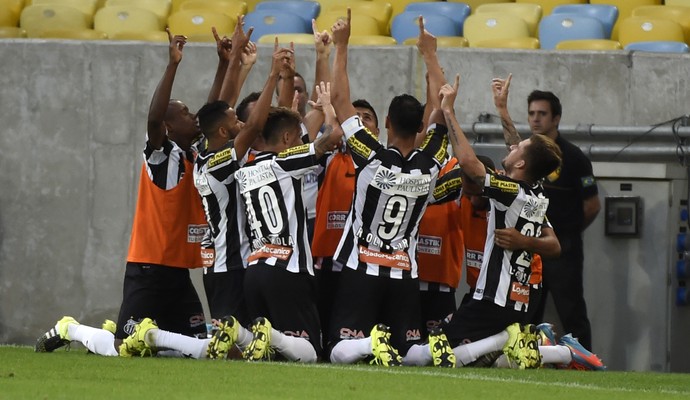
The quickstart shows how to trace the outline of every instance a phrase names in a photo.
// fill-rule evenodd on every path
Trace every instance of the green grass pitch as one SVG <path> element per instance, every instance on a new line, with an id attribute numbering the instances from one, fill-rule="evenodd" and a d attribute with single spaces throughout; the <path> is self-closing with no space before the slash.
<path id="1" fill-rule="evenodd" d="M 325 364 L 307 365 L 292 363 L 250 363 L 239 361 L 219 361 L 163 358 L 110 358 L 87 354 L 83 348 L 74 348 L 70 351 L 58 350 L 53 353 L 34 353 L 31 347 L 0 346 L 0 399 L 205 399 L 209 398 L 262 399 L 478 399 L 528 400 L 659 399 L 690 398 L 690 374 L 619 372 L 586 372 L 545 369 L 529 371 L 461 368 L 450 370 L 446 369 L 407 367 L 387 368 L 364 365 L 340 366 Z"/>

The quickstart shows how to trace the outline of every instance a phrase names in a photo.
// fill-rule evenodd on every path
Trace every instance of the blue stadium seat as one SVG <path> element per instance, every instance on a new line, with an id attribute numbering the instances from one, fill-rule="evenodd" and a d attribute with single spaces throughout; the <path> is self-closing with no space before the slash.
<path id="1" fill-rule="evenodd" d="M 415 12 L 421 15 L 425 15 L 429 13 L 439 14 L 451 19 L 458 25 L 460 32 L 460 36 L 462 36 L 464 23 L 465 19 L 470 15 L 471 11 L 470 6 L 465 3 L 432 2 L 423 2 L 421 3 L 411 3 L 406 6 L 405 11 Z"/>
<path id="2" fill-rule="evenodd" d="M 663 53 L 690 53 L 690 48 L 686 43 L 674 41 L 649 41 L 647 42 L 633 42 L 626 45 L 624 49 L 630 51 L 660 52 Z"/>
<path id="3" fill-rule="evenodd" d="M 540 44 L 542 49 L 555 49 L 557 44 L 561 41 L 568 40 L 595 39 L 607 39 L 603 26 L 598 19 L 574 14 L 552 14 L 540 20 L 539 29 L 539 34 Z"/>
<path id="4" fill-rule="evenodd" d="M 571 5 L 563 5 L 554 8 L 552 14 L 575 14 L 595 18 L 599 20 L 603 24 L 606 36 L 606 40 L 610 38 L 614 25 L 618 18 L 619 13 L 617 7 L 613 5 L 597 4 L 573 4 Z"/>
<path id="5" fill-rule="evenodd" d="M 399 43 L 403 43 L 407 38 L 419 36 L 419 31 L 418 18 L 421 13 L 414 11 L 404 11 L 396 16 L 392 22 L 391 31 L 391 35 Z M 424 20 L 424 24 L 427 31 L 436 36 L 460 36 L 460 30 L 456 23 L 448 17 L 431 13 L 422 13 Z"/>
<path id="6" fill-rule="evenodd" d="M 320 12 L 321 7 L 319 3 L 314 1 L 285 0 L 287 1 L 264 1 L 257 3 L 255 11 L 264 11 L 266 10 L 275 12 L 276 11 L 292 13 L 299 16 L 307 22 L 309 29 L 311 26 L 311 20 L 317 18 Z"/>
<path id="7" fill-rule="evenodd" d="M 311 23 L 308 24 L 303 18 L 295 14 L 286 11 L 266 10 L 256 10 L 247 14 L 244 20 L 246 30 L 250 27 L 254 27 L 253 38 L 260 38 L 266 34 L 286 33 L 311 33 Z"/>

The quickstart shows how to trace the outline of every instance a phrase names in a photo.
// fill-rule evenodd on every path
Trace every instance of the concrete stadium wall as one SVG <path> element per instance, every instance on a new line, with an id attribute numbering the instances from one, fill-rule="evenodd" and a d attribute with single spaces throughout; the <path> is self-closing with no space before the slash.
<path id="1" fill-rule="evenodd" d="M 99 325 L 104 318 L 116 319 L 121 297 L 122 280 L 137 187 L 149 100 L 167 62 L 167 46 L 159 44 L 22 40 L 0 40 L 0 172 L 0 343 L 30 344 L 62 315 L 71 315 L 85 323 Z M 457 105 L 461 123 L 473 123 L 481 113 L 494 111 L 489 84 L 492 77 L 514 73 L 509 109 L 517 121 L 525 121 L 526 96 L 534 87 L 553 91 L 561 97 L 564 107 L 563 124 L 590 123 L 609 125 L 648 125 L 688 113 L 690 101 L 690 55 L 659 55 L 622 52 L 608 53 L 491 50 L 478 49 L 440 49 L 440 60 L 448 75 L 458 72 L 463 76 Z M 406 92 L 423 97 L 424 67 L 413 47 L 352 48 L 349 65 L 353 98 L 367 98 L 378 111 L 382 133 L 387 104 L 394 95 Z M 213 44 L 188 44 L 172 93 L 196 111 L 204 102 L 214 74 L 217 60 Z M 242 94 L 261 89 L 268 69 L 269 47 L 261 46 L 259 60 Z M 313 78 L 313 51 L 308 47 L 297 47 L 297 67 L 311 85 Z"/>

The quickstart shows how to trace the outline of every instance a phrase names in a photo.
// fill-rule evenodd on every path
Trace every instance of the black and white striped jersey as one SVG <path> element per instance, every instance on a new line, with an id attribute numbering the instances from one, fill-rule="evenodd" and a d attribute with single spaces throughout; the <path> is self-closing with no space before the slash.
<path id="1" fill-rule="evenodd" d="M 532 186 L 497 174 L 489 170 L 485 179 L 484 195 L 490 198 L 490 209 L 487 230 L 487 234 L 482 265 L 474 294 L 474 299 L 491 301 L 500 306 L 520 311 L 527 311 L 529 300 L 529 281 L 531 270 L 532 253 L 525 250 L 510 251 L 494 245 L 494 230 L 513 227 L 526 236 L 540 237 L 542 226 L 551 227 L 546 218 L 546 213 L 549 203 L 540 184 Z"/>
<path id="2" fill-rule="evenodd" d="M 250 233 L 250 243 L 251 253 L 248 258 L 248 266 L 261 262 L 288 270 L 294 273 L 306 273 L 313 275 L 312 257 L 308 239 L 305 210 L 303 198 L 303 176 L 316 168 L 316 158 L 313 144 L 306 144 L 290 148 L 278 154 L 270 152 L 262 152 L 235 173 L 238 188 Z"/>
<path id="3" fill-rule="evenodd" d="M 419 222 L 429 201 L 433 199 L 433 190 L 441 164 L 446 156 L 448 143 L 446 126 L 430 125 L 423 145 L 405 157 L 396 148 L 385 148 L 376 137 L 363 127 L 359 117 L 353 116 L 342 124 L 355 166 L 355 191 L 350 212 L 345 223 L 344 231 L 334 257 L 336 268 L 346 267 L 376 276 L 386 276 L 396 279 L 417 278 L 416 248 Z"/>
<path id="4" fill-rule="evenodd" d="M 241 241 L 239 231 L 244 225 L 244 216 L 238 206 L 240 200 L 237 192 L 234 173 L 247 161 L 246 153 L 239 160 L 231 142 L 222 148 L 213 152 L 206 152 L 198 155 L 194 167 L 194 183 L 202 198 L 202 202 L 211 233 L 213 245 L 215 249 L 215 257 L 212 272 L 225 272 L 229 270 L 238 270 L 245 268 L 245 260 L 249 253 L 248 243 Z"/>
<path id="5" fill-rule="evenodd" d="M 177 144 L 167 138 L 160 149 L 156 149 L 151 146 L 149 141 L 147 140 L 143 154 L 147 173 L 152 182 L 158 187 L 164 190 L 169 190 L 177 186 L 185 173 L 184 159 L 187 158 L 189 162 L 193 162 L 193 157 L 192 152 L 186 152 L 180 148 Z"/>

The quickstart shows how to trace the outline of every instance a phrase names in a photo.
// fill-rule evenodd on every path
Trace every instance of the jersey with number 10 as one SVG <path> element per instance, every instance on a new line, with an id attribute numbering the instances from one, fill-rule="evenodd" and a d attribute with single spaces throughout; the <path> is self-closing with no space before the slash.
<path id="1" fill-rule="evenodd" d="M 249 267 L 259 262 L 282 268 L 294 273 L 306 273 L 313 275 L 312 259 L 308 239 L 305 210 L 302 193 L 302 177 L 317 167 L 313 144 L 306 144 L 290 148 L 278 154 L 267 152 L 260 153 L 236 172 L 235 177 L 246 215 L 250 236 L 251 253 L 247 261 Z"/>
<path id="2" fill-rule="evenodd" d="M 532 253 L 525 250 L 508 250 L 495 246 L 494 229 L 514 228 L 525 236 L 540 237 L 543 225 L 550 227 L 546 214 L 549 201 L 544 195 L 544 190 L 540 184 L 530 186 L 498 174 L 488 170 L 485 180 L 484 194 L 490 199 L 490 210 L 482 265 L 473 298 L 477 300 L 489 300 L 500 306 L 526 312 L 529 304 L 529 283 L 531 272 Z"/>
<path id="3" fill-rule="evenodd" d="M 448 144 L 445 126 L 433 125 L 429 127 L 425 141 L 420 148 L 413 150 L 406 158 L 396 148 L 385 148 L 376 137 L 363 127 L 359 117 L 353 116 L 342 124 L 356 169 L 355 190 L 352 204 L 334 260 L 335 266 L 353 269 L 375 276 L 385 276 L 395 279 L 417 278 L 416 248 L 419 222 L 429 201 L 433 198 L 433 190 L 441 164 L 445 158 Z"/>

